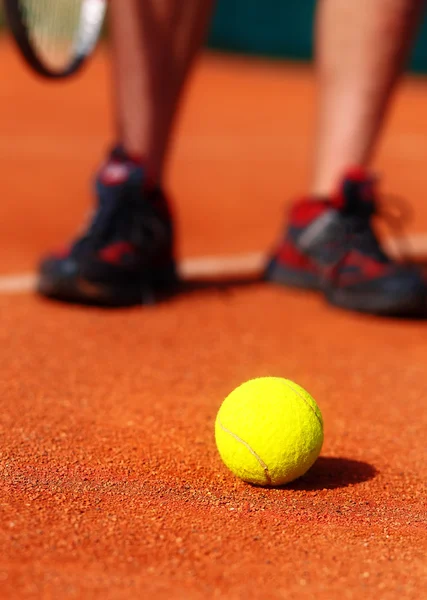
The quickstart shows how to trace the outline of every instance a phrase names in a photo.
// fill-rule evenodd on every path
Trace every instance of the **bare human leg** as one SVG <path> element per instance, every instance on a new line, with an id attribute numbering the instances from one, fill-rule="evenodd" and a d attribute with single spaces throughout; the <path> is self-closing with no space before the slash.
<path id="1" fill-rule="evenodd" d="M 344 170 L 353 165 L 368 166 L 394 90 L 404 67 L 425 2 L 421 0 L 361 0 L 355 3 L 344 0 L 321 0 L 318 8 L 316 46 L 318 76 L 319 80 L 318 119 L 312 188 L 313 195 L 326 196 L 335 187 Z"/>
<path id="2" fill-rule="evenodd" d="M 149 180 L 160 181 L 174 122 L 184 84 L 204 39 L 214 0 L 112 0 L 111 5 L 111 24 L 114 91 L 116 106 L 118 137 L 129 155 L 143 159 Z"/>

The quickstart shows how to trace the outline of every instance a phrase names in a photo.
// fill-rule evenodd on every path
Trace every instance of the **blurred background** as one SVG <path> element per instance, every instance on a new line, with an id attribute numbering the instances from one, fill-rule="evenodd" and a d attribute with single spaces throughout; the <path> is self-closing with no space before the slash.
<path id="1" fill-rule="evenodd" d="M 310 60 L 312 56 L 312 24 L 317 0 L 218 0 L 209 38 L 209 46 L 217 49 L 262 55 L 271 57 Z M 427 72 L 427 17 L 422 24 L 409 66 L 411 71 Z"/>
<path id="2" fill-rule="evenodd" d="M 217 0 L 208 40 L 208 47 L 221 51 L 235 52 L 274 58 L 287 58 L 297 60 L 312 60 L 312 27 L 316 4 L 316 0 Z M 409 69 L 414 72 L 427 72 L 427 17 L 422 24 L 415 47 L 412 53 Z M 2 6 L 0 2 L 0 23 L 4 23 Z"/>

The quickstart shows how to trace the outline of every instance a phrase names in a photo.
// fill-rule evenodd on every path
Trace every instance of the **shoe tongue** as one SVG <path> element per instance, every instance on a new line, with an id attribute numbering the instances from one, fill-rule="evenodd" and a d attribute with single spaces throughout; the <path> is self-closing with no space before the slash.
<path id="1" fill-rule="evenodd" d="M 136 186 L 140 185 L 145 190 L 150 190 L 157 187 L 155 181 L 150 178 L 146 170 L 143 158 L 126 153 L 120 145 L 112 149 L 107 159 L 98 172 L 97 179 L 97 183 L 103 187 L 119 187 L 129 182 Z"/>
<path id="2" fill-rule="evenodd" d="M 341 183 L 337 191 L 332 197 L 331 202 L 338 209 L 347 213 L 356 214 L 362 216 L 369 216 L 373 214 L 375 210 L 376 192 L 376 180 L 374 176 L 362 169 L 359 168 L 348 171 Z"/>
<path id="3" fill-rule="evenodd" d="M 141 189 L 146 187 L 146 179 L 143 166 L 131 160 L 126 160 L 110 157 L 101 167 L 98 172 L 97 179 L 97 184 L 102 188 L 121 188 L 129 183 L 133 186 L 140 187 Z"/>
<path id="4" fill-rule="evenodd" d="M 120 185 L 126 182 L 129 178 L 132 168 L 130 164 L 126 162 L 111 159 L 102 166 L 98 174 L 98 178 L 100 183 L 108 187 Z"/>

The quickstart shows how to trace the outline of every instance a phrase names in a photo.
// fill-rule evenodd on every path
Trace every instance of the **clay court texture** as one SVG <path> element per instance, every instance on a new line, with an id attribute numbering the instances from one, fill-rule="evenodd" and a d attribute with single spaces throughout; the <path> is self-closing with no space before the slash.
<path id="1" fill-rule="evenodd" d="M 75 235 L 93 201 L 89 182 L 112 137 L 108 55 L 103 47 L 81 77 L 59 84 L 40 82 L 24 67 L 5 37 L 0 43 L 3 83 L 0 89 L 1 138 L 0 267 L 1 408 L 0 427 L 0 594 L 2 598 L 169 599 L 337 599 L 416 600 L 427 595 L 426 433 L 427 429 L 427 322 L 373 318 L 332 309 L 318 296 L 262 284 L 258 278 L 264 255 L 275 241 L 291 199 L 307 189 L 314 114 L 315 90 L 312 67 L 205 53 L 199 62 L 186 93 L 172 147 L 167 180 L 177 215 L 179 268 L 190 283 L 186 292 L 157 306 L 110 310 L 60 305 L 33 294 L 34 274 L 40 255 Z M 317 400 L 325 420 L 325 440 L 320 459 L 305 476 L 286 487 L 271 489 L 252 487 L 235 478 L 222 463 L 215 446 L 214 421 L 222 399 L 241 382 L 265 374 L 286 377 L 305 387 Z M 383 178 L 383 192 L 405 197 L 414 214 L 407 225 L 411 252 L 421 260 L 427 249 L 427 81 L 408 76 L 398 93 L 375 164 Z M 388 246 L 396 251 L 396 241 L 385 228 Z"/>

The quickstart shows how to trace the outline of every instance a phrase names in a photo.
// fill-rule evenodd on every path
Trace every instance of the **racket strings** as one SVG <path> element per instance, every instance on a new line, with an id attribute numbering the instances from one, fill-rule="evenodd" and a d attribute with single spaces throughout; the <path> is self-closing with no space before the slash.
<path id="1" fill-rule="evenodd" d="M 75 43 L 78 35 L 81 18 L 83 0 L 21 0 L 22 14 L 32 43 L 43 62 L 51 69 L 61 69 L 67 66 L 73 58 L 75 53 Z"/>

